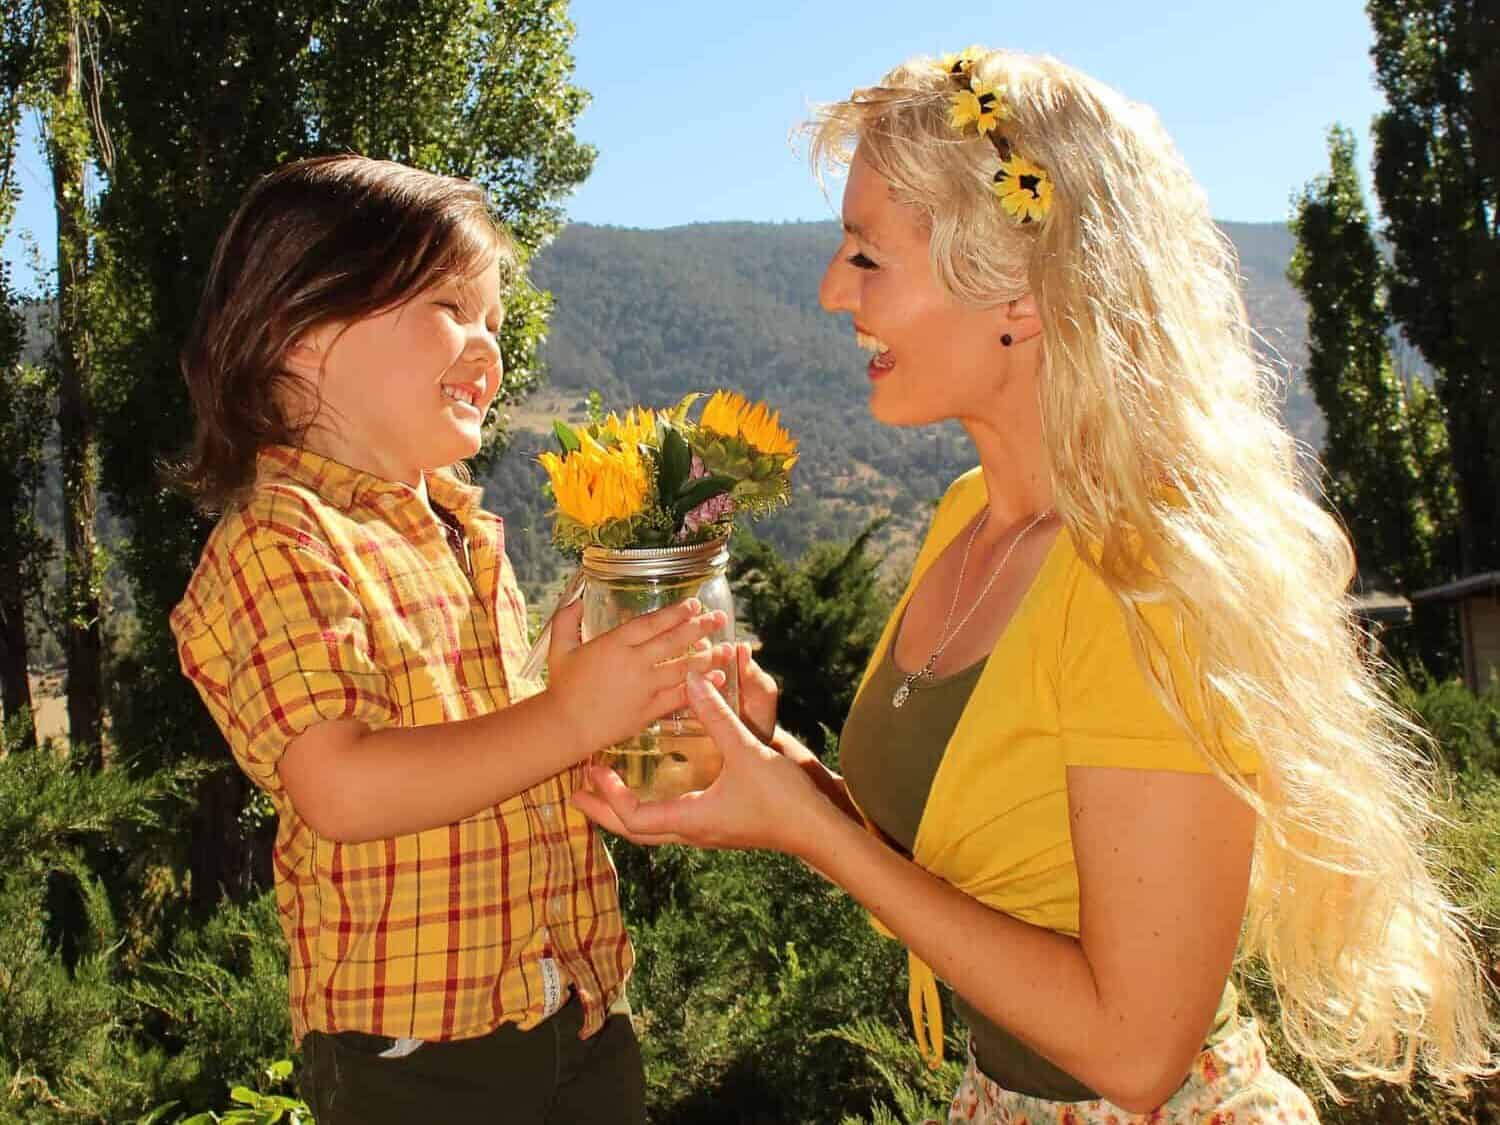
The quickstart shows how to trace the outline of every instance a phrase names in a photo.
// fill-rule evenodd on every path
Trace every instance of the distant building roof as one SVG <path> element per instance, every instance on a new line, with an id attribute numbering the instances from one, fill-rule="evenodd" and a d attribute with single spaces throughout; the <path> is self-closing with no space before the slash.
<path id="1" fill-rule="evenodd" d="M 1484 593 L 1500 587 L 1500 570 L 1476 574 L 1442 585 L 1414 592 L 1411 596 L 1412 602 L 1438 602 L 1458 599 L 1473 594 Z"/>
<path id="2" fill-rule="evenodd" d="M 1380 591 L 1371 591 L 1351 596 L 1350 603 L 1356 614 L 1369 620 L 1389 624 L 1398 624 L 1407 622 L 1411 619 L 1412 609 L 1411 602 L 1405 597 Z"/>

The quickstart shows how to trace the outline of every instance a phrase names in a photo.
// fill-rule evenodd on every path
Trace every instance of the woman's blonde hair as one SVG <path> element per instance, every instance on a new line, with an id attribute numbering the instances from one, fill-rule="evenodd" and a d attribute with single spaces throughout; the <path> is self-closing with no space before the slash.
<path id="1" fill-rule="evenodd" d="M 1055 186 L 1046 221 L 1018 224 L 1000 205 L 990 187 L 999 159 L 989 141 L 954 130 L 947 115 L 954 84 L 937 60 L 916 58 L 822 112 L 809 128 L 815 168 L 848 163 L 855 149 L 928 223 L 933 274 L 958 299 L 984 306 L 1034 294 L 1044 324 L 1040 398 L 1057 511 L 1078 541 L 1099 545 L 1098 569 L 1125 607 L 1140 664 L 1221 777 L 1261 814 L 1242 956 L 1262 960 L 1278 993 L 1284 1035 L 1328 1083 L 1330 1071 L 1406 1082 L 1418 1062 L 1445 1084 L 1490 1071 L 1494 1041 L 1483 974 L 1462 920 L 1435 880 L 1430 773 L 1417 730 L 1390 702 L 1345 598 L 1355 561 L 1341 526 L 1300 488 L 1295 443 L 1277 419 L 1275 379 L 1255 358 L 1231 245 L 1213 224 L 1206 200 L 1152 112 L 1053 59 L 973 47 L 976 81 L 1001 87 L 1010 115 L 999 127 L 1015 152 L 1047 170 Z M 1257 789 L 1237 774 L 1226 746 L 1236 740 L 1256 747 L 1263 763 Z M 1180 636 L 1160 637 L 1143 623 L 1141 606 L 1164 602 L 1176 609 Z M 1163 650 L 1171 644 L 1196 655 L 1193 683 L 1173 682 Z"/>

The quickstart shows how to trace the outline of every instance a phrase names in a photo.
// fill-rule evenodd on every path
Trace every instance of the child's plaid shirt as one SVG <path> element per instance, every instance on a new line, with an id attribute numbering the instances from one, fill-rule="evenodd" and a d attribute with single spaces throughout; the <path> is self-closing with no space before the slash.
<path id="1" fill-rule="evenodd" d="M 441 723 L 490 713 L 540 689 L 516 678 L 526 650 L 526 613 L 503 547 L 502 521 L 478 507 L 479 492 L 443 474 L 428 474 L 428 496 L 457 519 L 467 539 L 467 574 L 438 520 L 413 491 L 302 450 L 272 446 L 261 452 L 254 492 L 222 517 L 171 620 L 183 669 L 200 692 L 242 769 L 273 799 L 280 818 L 274 856 L 278 905 L 290 952 L 292 1032 L 356 1030 L 398 1038 L 447 1039 L 481 1035 L 508 1021 L 530 1028 L 558 1007 L 573 987 L 585 1008 L 585 1034 L 599 1029 L 634 963 L 620 913 L 615 872 L 597 831 L 566 799 L 584 781 L 582 765 L 454 824 L 388 839 L 347 845 L 321 838 L 298 816 L 278 777 L 278 761 L 292 738 L 321 721 L 357 718 L 373 728 Z"/>

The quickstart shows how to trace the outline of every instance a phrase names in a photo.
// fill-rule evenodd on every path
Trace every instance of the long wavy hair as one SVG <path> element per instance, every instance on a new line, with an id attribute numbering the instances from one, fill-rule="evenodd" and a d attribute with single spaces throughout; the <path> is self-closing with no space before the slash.
<path id="1" fill-rule="evenodd" d="M 1051 58 L 973 48 L 977 80 L 1002 87 L 1011 116 L 1000 125 L 1014 151 L 1048 170 L 1056 187 L 1046 221 L 1020 224 L 1007 215 L 990 188 L 999 160 L 989 141 L 957 132 L 947 119 L 953 83 L 937 60 L 917 57 L 820 113 L 808 127 L 815 170 L 849 163 L 855 150 L 928 220 L 933 273 L 956 298 L 984 307 L 1033 293 L 1043 321 L 1041 408 L 1057 512 L 1077 541 L 1098 545 L 1097 568 L 1126 611 L 1138 662 L 1216 773 L 1261 815 L 1240 957 L 1261 959 L 1278 995 L 1284 1036 L 1330 1087 L 1331 1072 L 1405 1082 L 1418 1062 L 1447 1085 L 1491 1070 L 1494 1042 L 1484 976 L 1460 915 L 1441 889 L 1430 838 L 1436 819 L 1422 733 L 1390 702 L 1383 672 L 1368 659 L 1346 596 L 1355 569 L 1352 548 L 1340 525 L 1300 488 L 1296 446 L 1276 416 L 1276 379 L 1255 357 L 1231 245 L 1212 222 L 1206 200 L 1152 111 Z M 1180 636 L 1159 637 L 1142 621 L 1141 608 L 1154 602 L 1174 608 Z M 1226 747 L 1238 740 L 1258 749 L 1263 770 L 1254 784 L 1238 774 Z M 1162 655 L 1169 644 L 1195 655 L 1191 682 L 1175 682 Z"/>

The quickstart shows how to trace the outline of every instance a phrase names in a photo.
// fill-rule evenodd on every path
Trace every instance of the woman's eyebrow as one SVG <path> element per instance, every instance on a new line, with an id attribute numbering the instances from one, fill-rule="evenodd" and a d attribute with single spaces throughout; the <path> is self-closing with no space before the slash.
<path id="1" fill-rule="evenodd" d="M 874 248 L 878 248 L 879 244 L 877 240 L 873 238 L 866 228 L 857 223 L 845 221 L 842 225 L 845 232 Z"/>

